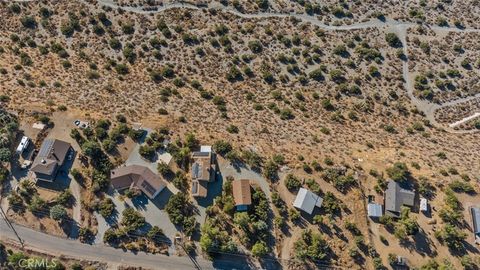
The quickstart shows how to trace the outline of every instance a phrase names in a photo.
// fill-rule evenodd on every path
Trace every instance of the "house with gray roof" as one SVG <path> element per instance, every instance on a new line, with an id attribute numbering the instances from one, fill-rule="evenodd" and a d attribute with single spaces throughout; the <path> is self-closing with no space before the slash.
<path id="1" fill-rule="evenodd" d="M 384 198 L 385 202 L 384 204 L 385 208 L 385 215 L 391 216 L 396 218 L 400 217 L 401 207 L 404 206 L 413 207 L 415 199 L 415 192 L 411 190 L 405 189 L 400 186 L 400 184 L 392 180 L 389 180 L 387 189 L 386 189 Z"/>
<path id="2" fill-rule="evenodd" d="M 321 207 L 323 200 L 321 197 L 310 191 L 304 188 L 300 188 L 298 192 L 295 200 L 293 204 L 294 207 L 303 211 L 309 214 L 310 216 L 313 212 L 315 207 Z"/>
<path id="3" fill-rule="evenodd" d="M 40 149 L 37 155 L 32 164 L 31 171 L 34 174 L 35 180 L 47 181 L 48 182 L 53 182 L 55 179 L 59 169 L 64 163 L 67 156 L 69 152 L 72 148 L 70 144 L 66 142 L 60 140 L 54 139 L 45 139 L 42 144 Z"/>

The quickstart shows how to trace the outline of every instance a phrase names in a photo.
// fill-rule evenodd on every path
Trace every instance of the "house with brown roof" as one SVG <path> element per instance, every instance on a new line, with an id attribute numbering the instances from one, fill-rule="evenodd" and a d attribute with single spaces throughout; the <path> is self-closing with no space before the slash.
<path id="1" fill-rule="evenodd" d="M 32 164 L 31 171 L 34 175 L 36 181 L 37 180 L 52 182 L 54 181 L 57 175 L 59 169 L 64 163 L 70 150 L 73 149 L 69 143 L 60 140 L 54 139 L 45 139 L 42 144 L 38 153 Z"/>
<path id="2" fill-rule="evenodd" d="M 216 170 L 215 155 L 209 147 L 202 146 L 201 151 L 193 152 L 191 157 L 192 161 L 191 169 L 192 187 L 191 191 L 193 197 L 200 197 L 204 198 L 207 197 L 208 189 L 208 183 L 215 181 L 216 175 Z"/>
<path id="3" fill-rule="evenodd" d="M 250 180 L 246 179 L 242 179 L 240 180 L 236 180 L 232 182 L 232 187 L 233 195 L 237 211 L 246 211 L 251 204 L 251 195 Z"/>
<path id="4" fill-rule="evenodd" d="M 128 188 L 135 188 L 141 190 L 145 195 L 151 199 L 154 199 L 168 184 L 158 175 L 153 172 L 148 168 L 143 166 L 137 165 L 130 165 L 128 166 L 119 167 L 111 171 L 110 179 L 113 187 L 118 190 L 122 190 Z"/>

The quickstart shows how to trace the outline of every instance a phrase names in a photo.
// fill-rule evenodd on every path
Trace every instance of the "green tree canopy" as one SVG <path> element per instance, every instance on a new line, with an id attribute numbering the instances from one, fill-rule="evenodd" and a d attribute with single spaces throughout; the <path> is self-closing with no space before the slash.
<path id="1" fill-rule="evenodd" d="M 61 221 L 68 217 L 67 211 L 66 210 L 62 205 L 58 204 L 50 208 L 50 217 L 53 219 L 57 221 Z"/>

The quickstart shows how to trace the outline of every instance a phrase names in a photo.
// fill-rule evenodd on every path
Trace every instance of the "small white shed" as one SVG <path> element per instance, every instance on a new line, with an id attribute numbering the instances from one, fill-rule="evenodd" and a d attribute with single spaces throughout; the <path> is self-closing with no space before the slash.
<path id="1" fill-rule="evenodd" d="M 321 197 L 306 189 L 302 188 L 300 188 L 298 192 L 295 200 L 293 203 L 294 207 L 303 211 L 311 215 L 312 214 L 315 207 L 321 207 L 323 200 Z"/>
<path id="2" fill-rule="evenodd" d="M 421 199 L 420 197 L 420 211 L 425 212 L 429 211 L 428 210 L 428 203 L 427 199 L 422 197 Z"/>
<path id="3" fill-rule="evenodd" d="M 212 152 L 212 146 L 204 145 L 203 144 L 200 148 L 200 152 L 204 153 L 208 153 Z"/>
<path id="4" fill-rule="evenodd" d="M 367 208 L 367 212 L 369 217 L 372 218 L 380 218 L 383 214 L 382 205 L 376 203 L 370 202 L 372 203 L 368 203 Z"/>

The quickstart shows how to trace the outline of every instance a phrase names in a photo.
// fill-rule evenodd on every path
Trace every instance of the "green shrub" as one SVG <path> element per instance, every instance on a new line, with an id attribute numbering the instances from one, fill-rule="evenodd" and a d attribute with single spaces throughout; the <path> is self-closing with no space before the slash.
<path id="1" fill-rule="evenodd" d="M 285 179 L 285 186 L 290 190 L 296 190 L 300 188 L 301 187 L 301 183 L 299 179 L 292 174 L 288 174 Z"/>
<path id="2" fill-rule="evenodd" d="M 57 221 L 61 221 L 68 217 L 66 210 L 62 205 L 56 205 L 50 208 L 50 217 L 55 220 Z"/>
<path id="3" fill-rule="evenodd" d="M 106 218 L 110 217 L 113 213 L 115 209 L 115 206 L 113 202 L 110 198 L 105 198 L 99 203 L 97 207 L 97 211 L 102 215 L 102 217 Z"/>
<path id="4" fill-rule="evenodd" d="M 398 182 L 402 182 L 407 180 L 407 179 L 410 175 L 410 173 L 406 164 L 405 163 L 397 162 L 391 167 L 387 168 L 387 170 L 386 171 L 388 176 L 393 180 Z"/>
<path id="5" fill-rule="evenodd" d="M 122 216 L 121 225 L 126 227 L 125 228 L 129 231 L 134 231 L 144 226 L 145 222 L 145 218 L 137 211 L 130 207 L 128 207 L 122 212 Z"/>
<path id="6" fill-rule="evenodd" d="M 35 18 L 31 16 L 23 16 L 20 21 L 21 21 L 22 25 L 27 28 L 31 28 L 31 29 L 35 28 L 37 24 Z"/>
<path id="7" fill-rule="evenodd" d="M 262 241 L 257 241 L 252 247 L 252 255 L 254 255 L 256 257 L 262 257 L 268 254 L 269 250 L 269 249 L 266 244 Z"/>
<path id="8" fill-rule="evenodd" d="M 249 49 L 254 53 L 260 53 L 262 51 L 263 47 L 260 41 L 256 40 L 252 40 L 254 41 L 250 41 L 248 44 Z"/>
<path id="9" fill-rule="evenodd" d="M 387 33 L 385 37 L 386 40 L 389 45 L 393 47 L 401 47 L 402 45 L 402 43 L 398 37 L 395 33 Z"/>

